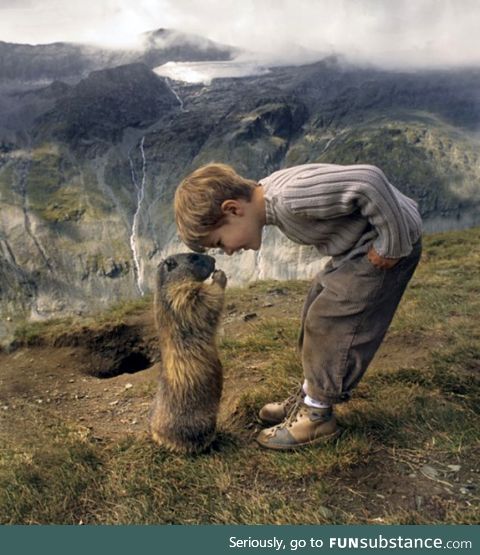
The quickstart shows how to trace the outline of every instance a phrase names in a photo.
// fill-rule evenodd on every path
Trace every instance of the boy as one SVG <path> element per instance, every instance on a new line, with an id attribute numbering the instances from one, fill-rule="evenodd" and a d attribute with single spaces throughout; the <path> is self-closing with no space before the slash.
<path id="1" fill-rule="evenodd" d="M 325 441 L 340 435 L 331 405 L 348 401 L 382 341 L 405 289 L 418 263 L 421 252 L 421 220 L 416 204 L 391 185 L 381 170 L 372 165 L 355 165 L 309 164 L 280 170 L 256 182 L 240 177 L 230 166 L 210 163 L 187 176 L 177 189 L 175 199 L 175 216 L 180 236 L 189 247 L 198 252 L 211 248 L 219 248 L 229 255 L 242 249 L 260 249 L 263 226 L 275 225 L 290 239 L 301 244 L 315 245 L 321 255 L 332 256 L 326 266 L 315 278 L 306 298 L 303 309 L 299 342 L 304 373 L 304 385 L 285 401 L 264 405 L 259 414 L 260 419 L 271 426 L 260 433 L 256 440 L 264 447 L 274 449 L 292 449 Z"/>

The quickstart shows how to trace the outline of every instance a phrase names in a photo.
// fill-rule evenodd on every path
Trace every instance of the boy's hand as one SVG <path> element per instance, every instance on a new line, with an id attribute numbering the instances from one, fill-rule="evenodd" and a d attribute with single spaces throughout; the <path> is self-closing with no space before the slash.
<path id="1" fill-rule="evenodd" d="M 212 275 L 212 281 L 217 284 L 223 289 L 226 287 L 227 282 L 227 278 L 225 273 L 221 270 L 215 270 Z"/>
<path id="2" fill-rule="evenodd" d="M 386 258 L 378 254 L 372 246 L 367 255 L 369 261 L 376 267 L 382 269 L 389 269 L 393 267 L 397 264 L 400 259 L 396 258 Z"/>

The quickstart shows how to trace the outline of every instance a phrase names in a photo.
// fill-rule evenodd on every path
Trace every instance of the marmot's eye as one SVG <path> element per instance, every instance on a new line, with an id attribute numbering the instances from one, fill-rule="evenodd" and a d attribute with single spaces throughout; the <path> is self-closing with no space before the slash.
<path id="1" fill-rule="evenodd" d="M 171 259 L 167 259 L 165 262 L 166 266 L 167 266 L 167 270 L 170 271 L 177 267 L 177 263 L 175 260 Z"/>

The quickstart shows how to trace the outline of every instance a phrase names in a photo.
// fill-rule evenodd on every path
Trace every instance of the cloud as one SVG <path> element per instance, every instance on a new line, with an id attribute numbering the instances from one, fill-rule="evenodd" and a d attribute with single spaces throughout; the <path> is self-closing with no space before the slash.
<path id="1" fill-rule="evenodd" d="M 390 2 L 383 0 L 241 0 L 123 0 L 103 0 L 80 2 L 61 0 L 0 0 L 0 40 L 31 43 L 59 41 L 99 42 L 118 46 L 133 44 L 140 33 L 160 27 L 173 28 L 198 34 L 220 42 L 267 53 L 278 60 L 290 61 L 295 53 L 297 59 L 307 59 L 311 51 L 323 54 L 337 52 L 353 60 L 400 67 L 480 64 L 480 34 L 477 29 L 480 18 L 480 2 L 476 0 L 398 0 Z"/>
<path id="2" fill-rule="evenodd" d="M 34 44 L 60 41 L 94 43 L 116 46 L 130 46 L 138 42 L 138 35 L 147 29 L 156 27 L 158 18 L 167 2 L 162 0 L 138 0 L 134 2 L 123 0 L 102 0 L 77 2 L 69 0 L 22 0 L 8 1 L 6 5 L 4 0 L 0 0 L 0 40 Z"/>

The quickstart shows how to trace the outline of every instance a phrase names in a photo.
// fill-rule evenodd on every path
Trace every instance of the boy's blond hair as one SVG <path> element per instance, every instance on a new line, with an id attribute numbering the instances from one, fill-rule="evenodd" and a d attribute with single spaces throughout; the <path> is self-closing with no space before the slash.
<path id="1" fill-rule="evenodd" d="M 190 174 L 184 179 L 176 190 L 174 205 L 176 225 L 181 238 L 192 250 L 203 253 L 206 249 L 201 245 L 201 241 L 213 230 L 220 226 L 224 218 L 224 214 L 221 209 L 222 204 L 225 200 L 238 199 L 251 200 L 254 188 L 259 185 L 255 181 L 243 178 L 229 165 L 218 163 L 212 163 L 201 167 Z"/>

